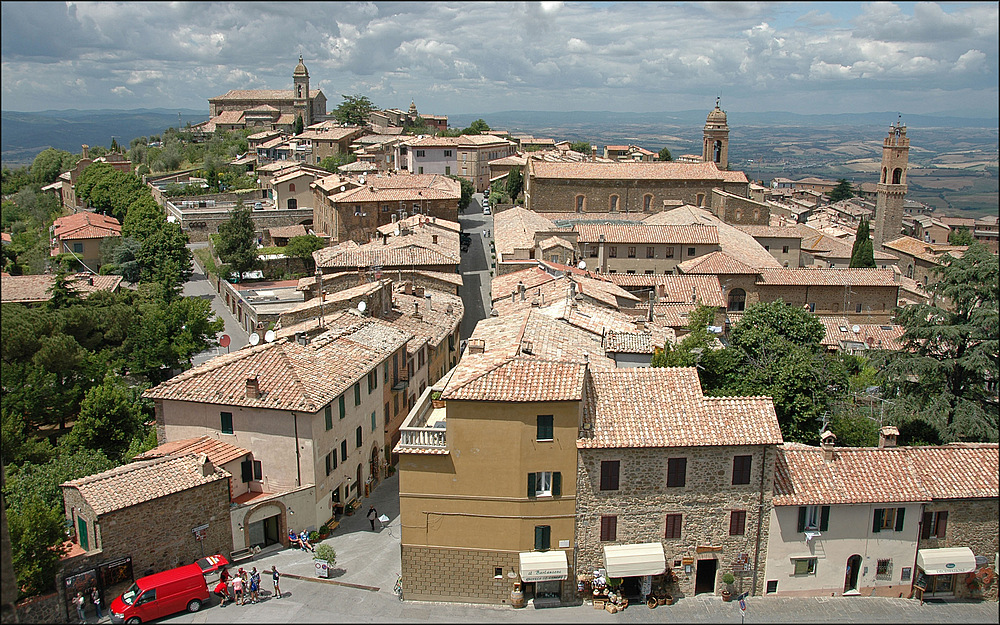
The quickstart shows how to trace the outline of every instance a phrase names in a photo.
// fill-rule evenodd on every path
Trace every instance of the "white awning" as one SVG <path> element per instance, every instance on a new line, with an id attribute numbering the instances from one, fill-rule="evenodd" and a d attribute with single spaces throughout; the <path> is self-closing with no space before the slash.
<path id="1" fill-rule="evenodd" d="M 975 555 L 969 547 L 957 548 L 922 549 L 917 551 L 917 566 L 929 575 L 938 575 L 967 573 L 976 569 Z"/>
<path id="2" fill-rule="evenodd" d="M 666 562 L 662 544 L 657 542 L 640 544 L 604 546 L 604 559 L 606 571 L 609 577 L 629 577 L 662 574 L 666 569 Z"/>
<path id="3" fill-rule="evenodd" d="M 567 578 L 569 569 L 566 553 L 560 550 L 552 550 L 543 552 L 519 552 L 520 568 L 520 577 L 523 582 L 537 582 L 563 580 Z"/>

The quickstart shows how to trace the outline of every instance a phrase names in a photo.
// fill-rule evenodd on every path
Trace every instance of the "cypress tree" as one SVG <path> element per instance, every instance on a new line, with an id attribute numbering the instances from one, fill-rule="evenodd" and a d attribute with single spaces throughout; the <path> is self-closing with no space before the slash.
<path id="1" fill-rule="evenodd" d="M 849 267 L 854 268 L 876 267 L 874 256 L 873 245 L 869 234 L 870 230 L 868 220 L 863 217 L 858 228 L 857 234 L 852 251 Z"/>

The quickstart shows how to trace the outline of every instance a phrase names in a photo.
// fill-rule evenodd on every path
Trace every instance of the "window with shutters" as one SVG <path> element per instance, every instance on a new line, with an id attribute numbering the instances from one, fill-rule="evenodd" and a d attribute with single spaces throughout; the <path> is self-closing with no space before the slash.
<path id="1" fill-rule="evenodd" d="M 616 258 L 617 256 L 617 246 L 609 246 L 608 250 L 608 254 L 609 258 Z"/>
<path id="2" fill-rule="evenodd" d="M 542 551 L 550 549 L 551 533 L 551 526 L 535 526 L 535 536 L 534 549 L 537 551 Z"/>
<path id="3" fill-rule="evenodd" d="M 695 256 L 696 252 L 696 248 L 692 247 L 689 247 L 688 250 L 688 256 L 691 257 Z"/>
<path id="4" fill-rule="evenodd" d="M 681 539 L 682 514 L 668 514 L 666 517 L 666 522 L 665 539 Z"/>
<path id="5" fill-rule="evenodd" d="M 745 534 L 746 511 L 739 510 L 731 511 L 729 533 L 730 536 L 740 536 Z"/>
<path id="6" fill-rule="evenodd" d="M 619 483 L 620 461 L 616 460 L 612 461 L 601 461 L 600 490 L 605 491 L 614 491 L 619 489 Z"/>
<path id="7" fill-rule="evenodd" d="M 220 412 L 221 420 L 221 432 L 225 434 L 234 434 L 233 423 L 233 416 L 231 412 Z"/>
<path id="8" fill-rule="evenodd" d="M 667 487 L 684 487 L 686 482 L 686 458 L 669 458 L 667 469 Z"/>
<path id="9" fill-rule="evenodd" d="M 829 515 L 829 506 L 804 506 L 799 508 L 799 524 L 798 532 L 809 530 L 814 531 L 816 530 L 825 531 L 824 518 L 828 519 Z"/>
<path id="10" fill-rule="evenodd" d="M 536 421 L 536 440 L 541 441 L 552 441 L 554 433 L 553 428 L 553 415 L 538 415 Z"/>
<path id="11" fill-rule="evenodd" d="M 923 516 L 921 531 L 921 539 L 927 539 L 932 537 L 939 538 L 945 538 L 948 513 L 947 511 L 939 511 L 937 512 L 925 512 Z"/>
<path id="12" fill-rule="evenodd" d="M 877 533 L 883 531 L 903 531 L 905 510 L 904 508 L 878 508 L 874 510 L 872 531 Z"/>
<path id="13" fill-rule="evenodd" d="M 341 442 L 341 460 L 342 462 L 346 462 L 347 458 L 347 441 L 345 440 Z"/>
<path id="14" fill-rule="evenodd" d="M 356 427 L 356 447 L 359 448 L 362 446 L 363 440 L 363 430 L 361 426 Z"/>
<path id="15" fill-rule="evenodd" d="M 325 426 L 327 431 L 331 430 L 333 426 L 332 415 L 332 405 L 328 404 L 325 408 Z"/>
<path id="16" fill-rule="evenodd" d="M 354 402 L 355 406 L 361 405 L 361 389 L 360 382 L 356 382 L 354 385 Z"/>
<path id="17" fill-rule="evenodd" d="M 253 479 L 257 481 L 262 480 L 262 465 L 261 461 L 254 460 L 252 464 L 253 475 Z"/>
<path id="18" fill-rule="evenodd" d="M 241 464 L 241 480 L 245 483 L 249 482 L 253 480 L 253 461 L 249 459 L 245 459 Z"/>
<path id="19" fill-rule="evenodd" d="M 388 428 L 390 421 L 391 417 L 390 406 L 389 402 L 384 403 L 384 415 L 385 427 Z"/>
<path id="20" fill-rule="evenodd" d="M 628 258 L 636 258 L 636 247 L 634 246 L 628 246 L 628 250 L 627 252 Z"/>
<path id="21" fill-rule="evenodd" d="M 600 541 L 613 541 L 617 540 L 617 516 L 602 516 L 600 526 Z"/>
<path id="22" fill-rule="evenodd" d="M 750 484 L 750 478 L 752 455 L 739 455 L 734 457 L 732 481 L 732 485 Z"/>
<path id="23" fill-rule="evenodd" d="M 368 394 L 372 393 L 378 386 L 378 381 L 377 370 L 372 370 L 368 375 Z"/>
<path id="24" fill-rule="evenodd" d="M 561 495 L 561 472 L 536 472 L 528 474 L 528 497 L 557 497 Z"/>
<path id="25" fill-rule="evenodd" d="M 345 398 L 343 394 L 338 398 L 339 408 L 339 418 L 344 419 L 346 415 L 346 409 Z"/>
<path id="26" fill-rule="evenodd" d="M 333 452 L 331 452 L 326 455 L 325 460 L 325 473 L 327 477 L 331 474 L 333 467 L 332 460 Z"/>
<path id="27" fill-rule="evenodd" d="M 665 256 L 663 257 L 670 259 L 670 258 L 674 258 L 674 247 L 670 246 L 669 246 L 665 248 Z"/>
<path id="28" fill-rule="evenodd" d="M 654 258 L 655 256 L 655 247 L 653 246 L 647 246 L 646 251 L 646 258 Z"/>

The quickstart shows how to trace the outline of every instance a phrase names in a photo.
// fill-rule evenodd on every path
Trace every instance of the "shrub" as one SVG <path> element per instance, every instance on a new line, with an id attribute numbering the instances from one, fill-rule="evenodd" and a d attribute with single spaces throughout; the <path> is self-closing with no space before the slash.
<path id="1" fill-rule="evenodd" d="M 332 567 L 336 560 L 336 551 L 329 545 L 325 544 L 321 544 L 316 547 L 316 552 L 312 559 L 327 561 Z"/>
<path id="2" fill-rule="evenodd" d="M 722 577 L 722 582 L 728 585 L 734 583 L 735 579 L 734 575 L 730 572 L 726 572 Z"/>
<path id="3" fill-rule="evenodd" d="M 308 533 L 308 538 L 310 542 L 314 542 L 319 540 L 319 532 L 315 531 L 313 531 Z"/>

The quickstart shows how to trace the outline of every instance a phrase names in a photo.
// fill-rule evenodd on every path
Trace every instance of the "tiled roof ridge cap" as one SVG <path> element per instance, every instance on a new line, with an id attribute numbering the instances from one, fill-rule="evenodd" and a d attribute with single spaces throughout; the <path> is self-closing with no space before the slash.
<path id="1" fill-rule="evenodd" d="M 185 454 L 181 456 L 164 455 L 165 456 L 132 462 L 94 474 L 71 480 L 62 483 L 62 485 L 77 487 L 96 483 L 117 477 L 123 474 L 142 469 L 147 467 L 174 461 L 180 458 L 185 458 L 189 456 L 196 456 L 196 454 Z"/>
<path id="2" fill-rule="evenodd" d="M 255 346 L 245 347 L 225 355 L 214 358 L 198 366 L 187 370 L 170 379 L 163 382 L 156 387 L 152 387 L 149 392 L 161 387 L 168 387 L 218 369 L 240 361 L 275 346 L 289 344 L 288 340 L 282 340 L 271 343 L 265 343 Z M 232 356 L 230 359 L 225 356 Z"/>

